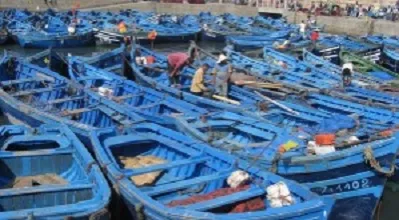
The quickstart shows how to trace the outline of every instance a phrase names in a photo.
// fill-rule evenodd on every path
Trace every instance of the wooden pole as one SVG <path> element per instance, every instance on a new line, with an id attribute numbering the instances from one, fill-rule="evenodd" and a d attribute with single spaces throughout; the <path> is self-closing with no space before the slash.
<path id="1" fill-rule="evenodd" d="M 256 94 L 265 100 L 274 104 L 284 110 L 293 114 L 298 115 L 299 115 L 299 112 L 297 112 L 290 108 L 272 99 L 261 94 L 257 91 L 255 91 Z"/>
<path id="2" fill-rule="evenodd" d="M 211 96 L 215 99 L 222 101 L 224 101 L 228 103 L 236 105 L 240 105 L 240 102 L 235 100 L 229 99 L 223 96 L 215 95 Z"/>

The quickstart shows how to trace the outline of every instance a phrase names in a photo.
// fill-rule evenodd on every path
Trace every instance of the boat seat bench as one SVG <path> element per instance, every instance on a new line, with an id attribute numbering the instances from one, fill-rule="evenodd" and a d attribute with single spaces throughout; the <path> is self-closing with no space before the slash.
<path id="1" fill-rule="evenodd" d="M 79 77 L 78 80 L 79 81 L 95 80 L 106 80 L 102 77 L 96 76 L 85 76 L 83 77 Z"/>
<path id="2" fill-rule="evenodd" d="M 118 123 L 122 124 L 123 125 L 130 125 L 134 123 L 133 121 L 132 121 L 124 115 L 120 114 L 112 109 L 109 108 L 104 106 L 99 106 L 97 109 L 101 111 L 103 113 L 108 116 L 112 119 Z"/>
<path id="3" fill-rule="evenodd" d="M 137 94 L 132 94 L 120 96 L 113 96 L 111 99 L 114 101 L 119 102 L 126 99 L 137 97 L 143 96 L 144 94 L 145 93 L 141 93 Z"/>
<path id="4" fill-rule="evenodd" d="M 152 108 L 156 106 L 158 106 L 162 104 L 163 104 L 162 100 L 161 102 L 157 102 L 149 104 L 136 107 L 133 108 L 136 109 L 143 109 Z"/>
<path id="5" fill-rule="evenodd" d="M 88 112 L 94 110 L 93 108 L 78 108 L 80 109 L 66 110 L 62 112 L 62 116 L 68 116 L 72 115 L 79 114 L 86 112 Z"/>
<path id="6" fill-rule="evenodd" d="M 194 164 L 202 163 L 212 159 L 211 157 L 210 157 L 205 156 L 193 159 L 189 159 L 174 161 L 175 162 L 166 163 L 150 166 L 145 167 L 132 170 L 128 170 L 123 173 L 127 176 L 134 176 L 148 173 L 158 171 L 170 169 L 176 167 L 187 165 Z"/>
<path id="7" fill-rule="evenodd" d="M 176 182 L 170 183 L 157 186 L 150 188 L 145 191 L 146 192 L 148 196 L 154 196 L 165 193 L 174 191 L 203 183 L 213 181 L 213 180 L 224 179 L 231 175 L 231 171 L 221 171 L 223 172 L 218 172 L 210 175 L 198 177 L 189 180 L 185 180 L 179 181 L 182 183 Z"/>
<path id="8" fill-rule="evenodd" d="M 1 82 L 2 87 L 3 86 L 7 86 L 12 85 L 25 83 L 32 82 L 51 82 L 48 80 L 41 79 L 35 78 L 28 78 L 24 79 L 16 80 L 12 80 Z"/>
<path id="9" fill-rule="evenodd" d="M 0 190 L 0 198 L 2 197 L 15 196 L 27 194 L 36 194 L 50 192 L 54 192 L 67 191 L 74 190 L 91 189 L 95 186 L 94 185 L 90 183 L 86 183 L 88 184 L 77 184 L 57 185 L 44 185 L 33 187 L 20 188 L 4 189 Z"/>
<path id="10" fill-rule="evenodd" d="M 111 72 L 117 69 L 118 69 L 122 68 L 122 64 L 116 64 L 118 65 L 111 66 L 104 69 L 106 71 L 110 71 Z"/>
<path id="11" fill-rule="evenodd" d="M 30 90 L 20 91 L 13 94 L 10 94 L 15 97 L 22 96 L 31 95 L 39 93 L 51 92 L 57 90 L 64 89 L 67 87 L 49 87 L 51 88 L 46 88 L 36 89 Z"/>
<path id="12" fill-rule="evenodd" d="M 46 103 L 50 105 L 55 104 L 59 104 L 65 102 L 71 101 L 75 101 L 80 100 L 86 98 L 83 96 L 79 96 L 75 97 L 68 97 L 60 99 L 51 100 Z"/>

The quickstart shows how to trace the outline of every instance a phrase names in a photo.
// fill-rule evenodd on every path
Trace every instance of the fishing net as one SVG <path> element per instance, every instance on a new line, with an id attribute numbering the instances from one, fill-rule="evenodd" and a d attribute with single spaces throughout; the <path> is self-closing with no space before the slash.
<path id="1" fill-rule="evenodd" d="M 167 161 L 157 157 L 150 155 L 148 156 L 144 156 L 128 157 L 120 156 L 119 158 L 125 169 L 131 169 L 138 168 L 155 165 L 162 164 L 166 162 L 168 162 Z M 137 186 L 141 186 L 150 185 L 154 183 L 162 173 L 162 171 L 155 171 L 157 172 L 152 172 L 134 176 L 130 177 L 131 181 Z"/>
<path id="2" fill-rule="evenodd" d="M 16 177 L 11 183 L 6 186 L 6 188 L 18 188 L 31 187 L 45 185 L 55 185 L 57 184 L 64 185 L 68 184 L 68 181 L 58 175 L 53 173 L 49 173 L 49 174 L 30 176 Z"/>

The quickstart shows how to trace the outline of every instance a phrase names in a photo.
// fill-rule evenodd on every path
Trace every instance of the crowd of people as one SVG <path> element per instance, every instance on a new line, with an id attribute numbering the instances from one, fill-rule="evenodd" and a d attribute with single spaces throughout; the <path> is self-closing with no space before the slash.
<path id="1" fill-rule="evenodd" d="M 388 20 L 395 21 L 399 19 L 399 0 L 398 0 L 395 5 L 384 6 L 372 5 L 366 6 L 362 5 L 357 2 L 354 4 L 347 4 L 345 9 L 347 17 L 348 16 L 357 17 L 361 17 L 366 16 L 378 19 L 384 19 Z"/>
<path id="2" fill-rule="evenodd" d="M 395 21 L 399 20 L 399 0 L 393 5 L 384 6 L 376 5 L 363 5 L 358 2 L 353 4 L 347 3 L 344 8 L 339 4 L 337 4 L 332 1 L 322 2 L 324 1 L 317 2 L 313 1 L 308 9 L 304 7 L 299 1 L 294 2 L 289 0 L 288 5 L 288 9 L 292 11 L 301 11 L 306 13 L 315 15 L 334 16 L 340 16 L 363 17 L 369 17 L 377 19 L 384 19 L 388 20 Z"/>

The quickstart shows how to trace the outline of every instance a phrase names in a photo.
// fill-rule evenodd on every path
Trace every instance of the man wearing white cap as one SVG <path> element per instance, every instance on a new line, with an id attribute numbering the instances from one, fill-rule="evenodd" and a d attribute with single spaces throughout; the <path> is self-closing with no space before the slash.
<path id="1" fill-rule="evenodd" d="M 350 62 L 346 63 L 345 63 L 342 68 L 342 76 L 343 86 L 345 87 L 350 86 L 352 78 L 353 70 L 353 64 Z"/>
<path id="2" fill-rule="evenodd" d="M 215 87 L 215 92 L 219 95 L 226 97 L 227 97 L 228 93 L 228 83 L 230 79 L 230 77 L 232 73 L 232 68 L 230 64 L 228 62 L 228 58 L 224 53 L 220 54 L 215 67 L 212 72 L 213 76 L 213 80 Z"/>

